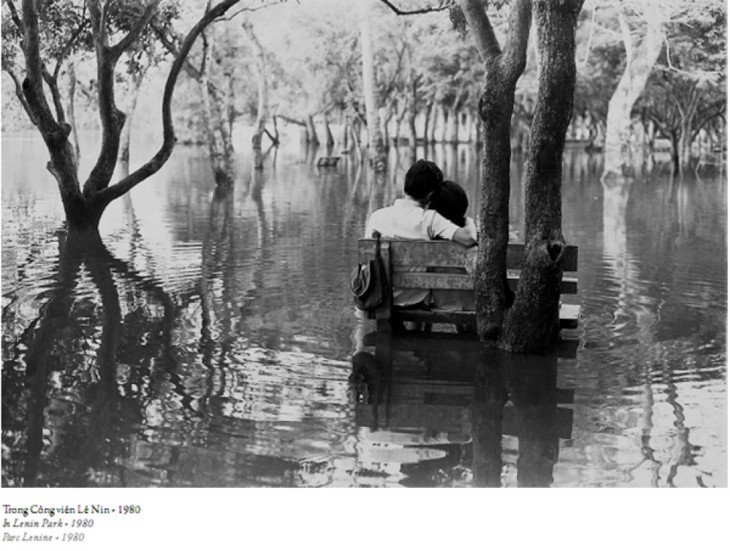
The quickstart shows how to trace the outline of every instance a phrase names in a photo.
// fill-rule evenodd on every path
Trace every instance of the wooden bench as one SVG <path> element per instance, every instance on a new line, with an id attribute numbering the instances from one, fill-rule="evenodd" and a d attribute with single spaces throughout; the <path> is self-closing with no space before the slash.
<path id="1" fill-rule="evenodd" d="M 340 156 L 334 156 L 332 157 L 320 157 L 317 162 L 317 167 L 336 167 L 340 159 Z"/>
<path id="2" fill-rule="evenodd" d="M 381 240 L 381 252 L 391 286 L 405 289 L 473 291 L 473 279 L 464 269 L 466 248 L 449 241 L 427 240 Z M 377 321 L 379 331 L 390 331 L 394 322 L 407 321 L 475 326 L 475 312 L 471 310 L 448 310 L 435 308 L 422 310 L 399 308 L 389 300 L 367 316 Z M 523 257 L 524 243 L 509 243 L 507 253 L 508 278 L 511 289 L 516 290 Z M 560 329 L 577 329 L 580 308 L 579 304 L 572 304 L 567 300 L 562 300 L 560 310 Z M 359 239 L 358 244 L 358 262 L 363 263 L 374 258 L 376 239 Z M 568 246 L 564 259 L 563 267 L 566 274 L 577 272 L 578 250 L 577 246 Z M 577 277 L 573 275 L 564 275 L 561 286 L 561 293 L 567 296 L 577 294 Z M 425 268 L 425 271 L 405 271 L 411 268 Z"/>

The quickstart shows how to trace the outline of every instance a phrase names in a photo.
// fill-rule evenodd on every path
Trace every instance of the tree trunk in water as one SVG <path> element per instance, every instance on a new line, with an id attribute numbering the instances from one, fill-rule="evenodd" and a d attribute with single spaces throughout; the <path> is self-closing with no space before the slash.
<path id="1" fill-rule="evenodd" d="M 390 131 L 391 122 L 393 114 L 392 106 L 388 107 L 389 108 L 383 107 L 379 108 L 379 116 L 378 116 L 381 126 L 380 135 L 382 136 L 383 144 L 385 151 L 389 151 L 391 138 Z"/>
<path id="2" fill-rule="evenodd" d="M 623 33 L 626 52 L 626 65 L 622 76 L 609 104 L 606 119 L 606 129 L 603 179 L 627 175 L 630 170 L 629 158 L 631 154 L 630 140 L 631 120 L 631 112 L 634 104 L 641 94 L 664 43 L 663 18 L 661 9 L 652 9 L 646 18 L 646 29 L 638 44 L 635 44 L 623 10 L 632 9 L 624 5 L 618 15 Z"/>
<path id="3" fill-rule="evenodd" d="M 533 16 L 536 22 L 539 53 L 539 87 L 536 109 L 531 129 L 525 189 L 525 251 L 520 279 L 514 303 L 507 314 L 502 341 L 506 349 L 518 351 L 537 351 L 546 348 L 558 336 L 559 318 L 560 285 L 562 277 L 562 261 L 566 247 L 562 232 L 561 184 L 562 180 L 562 160 L 566 134 L 572 111 L 576 73 L 575 60 L 575 30 L 578 16 L 583 0 L 567 0 L 561 3 L 549 0 L 533 0 Z"/>
<path id="4" fill-rule="evenodd" d="M 407 119 L 408 135 L 409 142 L 412 147 L 416 145 L 417 139 L 417 130 L 416 125 L 417 109 L 414 101 L 410 101 L 409 107 L 407 115 Z"/>
<path id="5" fill-rule="evenodd" d="M 474 283 L 478 333 L 481 340 L 496 342 L 500 336 L 506 311 L 513 300 L 507 282 L 506 255 L 509 233 L 510 162 L 510 122 L 513 108 L 516 83 L 524 70 L 531 18 L 530 0 L 514 0 L 510 9 L 508 34 L 502 51 L 484 6 L 480 0 L 458 0 L 485 66 L 484 90 L 479 100 L 479 115 L 483 123 L 484 133 L 479 221 L 480 234 Z"/>
<path id="6" fill-rule="evenodd" d="M 94 166 L 81 188 L 79 179 L 75 152 L 69 138 L 71 127 L 66 121 L 55 75 L 48 75 L 42 62 L 41 51 L 42 38 L 39 29 L 39 15 L 35 0 L 22 0 L 22 19 L 18 18 L 22 35 L 26 76 L 22 82 L 22 104 L 44 140 L 50 156 L 47 167 L 56 180 L 63 205 L 69 232 L 97 232 L 101 216 L 108 205 L 157 172 L 167 162 L 176 142 L 171 111 L 172 98 L 178 76 L 195 41 L 211 22 L 225 14 L 239 0 L 222 0 L 204 14 L 181 42 L 164 84 L 161 104 L 163 137 L 161 145 L 148 160 L 132 173 L 111 184 L 119 154 L 121 132 L 124 126 L 125 116 L 118 108 L 115 101 L 116 67 L 120 57 L 140 35 L 150 22 L 157 8 L 156 3 L 149 3 L 131 25 L 129 32 L 113 47 L 109 46 L 105 31 L 105 15 L 101 5 L 96 2 L 87 3 L 96 67 L 96 88 L 101 132 L 100 149 Z M 53 110 L 48 102 L 45 89 L 50 91 L 53 101 Z"/>
<path id="7" fill-rule="evenodd" d="M 335 142 L 330 126 L 327 111 L 323 115 L 323 121 L 325 136 L 326 143 L 326 147 L 330 150 L 334 147 Z"/>
<path id="8" fill-rule="evenodd" d="M 320 143 L 314 122 L 313 114 L 308 114 L 305 120 L 306 126 L 306 139 L 308 144 L 314 146 L 315 148 L 319 146 Z"/>
<path id="9" fill-rule="evenodd" d="M 365 98 L 368 133 L 370 162 L 377 174 L 386 171 L 386 155 L 379 117 L 375 86 L 375 75 L 373 59 L 372 42 L 370 24 L 370 14 L 373 0 L 362 0 L 358 3 L 360 10 L 360 30 L 363 70 L 363 89 Z"/>
<path id="10" fill-rule="evenodd" d="M 263 163 L 264 157 L 262 151 L 262 141 L 269 109 L 268 93 L 267 70 L 265 56 L 263 48 L 250 23 L 247 22 L 242 25 L 244 32 L 253 48 L 255 72 L 257 77 L 257 88 L 258 94 L 257 111 L 257 115 L 252 137 L 253 163 L 254 169 L 258 170 L 263 169 Z"/>
<path id="11" fill-rule="evenodd" d="M 423 138 L 424 146 L 428 145 L 430 141 L 430 132 L 432 117 L 433 106 L 433 102 L 429 102 L 426 107 L 424 114 L 423 127 Z"/>
<path id="12" fill-rule="evenodd" d="M 459 130 L 458 111 L 454 106 L 450 106 L 444 110 L 446 117 L 444 142 L 452 144 L 458 142 L 458 134 Z"/>
<path id="13" fill-rule="evenodd" d="M 209 72 L 211 53 L 212 48 L 204 35 L 203 45 L 204 67 L 200 74 L 198 82 L 203 102 L 203 122 L 207 138 L 210 161 L 216 184 L 220 186 L 229 187 L 233 185 L 233 149 L 228 128 L 222 115 L 222 99 L 218 97 L 218 93 L 211 93 L 212 88 L 209 81 Z"/>

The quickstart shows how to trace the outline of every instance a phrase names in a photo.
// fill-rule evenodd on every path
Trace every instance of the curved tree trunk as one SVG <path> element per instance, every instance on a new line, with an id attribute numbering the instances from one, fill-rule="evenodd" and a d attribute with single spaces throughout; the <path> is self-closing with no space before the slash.
<path id="1" fill-rule="evenodd" d="M 626 52 L 626 65 L 619 83 L 610 100 L 606 117 L 605 153 L 603 179 L 625 175 L 630 166 L 629 158 L 631 154 L 630 145 L 631 113 L 634 104 L 644 89 L 648 78 L 664 43 L 663 17 L 660 9 L 651 9 L 650 5 L 646 7 L 646 25 L 645 30 L 638 43 L 634 43 L 624 10 L 632 9 L 627 6 L 622 6 L 619 19 L 623 33 Z"/>
<path id="2" fill-rule="evenodd" d="M 549 0 L 533 0 L 533 16 L 536 23 L 539 54 L 539 86 L 537 103 L 531 129 L 525 189 L 525 240 L 526 244 L 522 270 L 515 300 L 506 317 L 502 344 L 509 350 L 532 351 L 547 348 L 559 332 L 559 293 L 565 244 L 562 232 L 561 188 L 562 176 L 562 159 L 566 134 L 572 111 L 576 69 L 575 64 L 575 30 L 578 16 L 583 0 L 566 0 L 560 3 Z"/>

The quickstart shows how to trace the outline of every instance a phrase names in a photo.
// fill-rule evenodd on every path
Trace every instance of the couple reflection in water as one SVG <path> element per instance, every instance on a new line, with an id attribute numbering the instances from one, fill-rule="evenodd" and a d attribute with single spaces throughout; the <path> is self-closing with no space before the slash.
<path id="1" fill-rule="evenodd" d="M 367 485 L 366 473 L 379 470 L 381 476 L 397 476 L 399 485 L 422 487 L 449 486 L 498 487 L 504 486 L 547 487 L 552 485 L 561 439 L 571 439 L 573 411 L 562 404 L 572 404 L 572 391 L 557 388 L 557 355 L 536 356 L 506 353 L 482 347 L 479 343 L 456 336 L 438 338 L 415 335 L 393 336 L 382 333 L 374 333 L 365 337 L 363 344 L 375 351 L 360 351 L 354 355 L 351 380 L 359 439 L 358 468 Z"/>

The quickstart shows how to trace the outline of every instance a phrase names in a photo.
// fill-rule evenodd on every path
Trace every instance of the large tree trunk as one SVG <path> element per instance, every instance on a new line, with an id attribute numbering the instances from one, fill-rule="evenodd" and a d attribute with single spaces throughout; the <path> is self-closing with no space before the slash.
<path id="1" fill-rule="evenodd" d="M 531 351 L 545 349 L 559 333 L 559 305 L 563 258 L 566 249 L 562 231 L 561 185 L 562 179 L 562 160 L 566 133 L 572 111 L 575 82 L 575 31 L 577 19 L 583 0 L 566 0 L 560 3 L 549 0 L 533 0 L 533 14 L 536 24 L 539 55 L 539 85 L 536 109 L 531 129 L 525 189 L 525 240 L 526 244 L 520 280 L 515 300 L 506 317 L 502 344 L 509 350 Z"/>
<path id="2" fill-rule="evenodd" d="M 531 19 L 530 0 L 515 0 L 511 9 L 509 34 L 503 53 L 500 47 L 483 6 L 479 0 L 459 0 L 486 68 L 485 87 L 479 103 L 479 113 L 484 125 L 484 139 L 482 159 L 481 201 L 479 217 L 480 234 L 475 277 L 475 294 L 478 332 L 481 339 L 496 341 L 500 335 L 506 311 L 512 301 L 512 294 L 508 287 L 506 272 L 506 255 L 509 233 L 510 160 L 510 125 L 516 83 L 524 69 L 526 61 L 526 50 Z"/>
<path id="3" fill-rule="evenodd" d="M 375 74 L 373 60 L 372 42 L 370 24 L 370 11 L 372 0 L 362 0 L 358 3 L 360 10 L 360 31 L 363 67 L 363 89 L 365 98 L 368 135 L 370 150 L 370 162 L 376 172 L 381 174 L 386 168 L 386 156 L 384 142 L 379 117 L 379 107 L 377 102 L 375 86 Z"/>
<path id="4" fill-rule="evenodd" d="M 625 10 L 632 9 L 624 5 L 619 13 L 619 19 L 623 33 L 626 52 L 626 66 L 618 85 L 609 103 L 606 119 L 605 153 L 603 179 L 626 175 L 631 165 L 630 161 L 631 151 L 630 144 L 631 112 L 634 104 L 641 94 L 664 43 L 664 38 L 662 10 L 652 4 L 645 7 L 646 29 L 637 44 L 627 23 Z"/>

